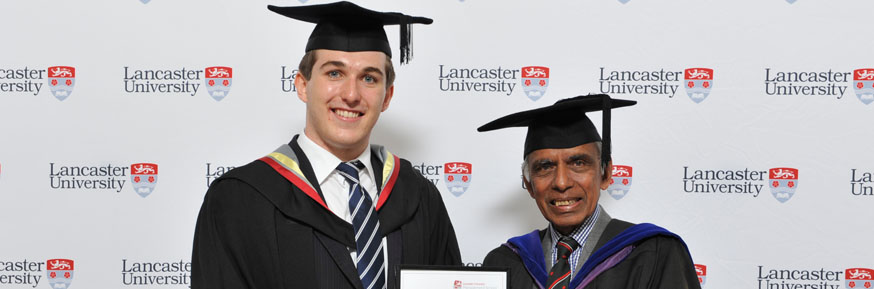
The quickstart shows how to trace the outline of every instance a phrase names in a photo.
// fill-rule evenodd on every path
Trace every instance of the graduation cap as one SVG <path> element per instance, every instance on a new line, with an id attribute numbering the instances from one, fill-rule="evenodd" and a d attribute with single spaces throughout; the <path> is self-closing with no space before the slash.
<path id="1" fill-rule="evenodd" d="M 579 96 L 560 100 L 550 106 L 514 113 L 492 121 L 478 128 L 479 132 L 487 131 L 511 127 L 528 127 L 523 157 L 536 150 L 543 149 L 557 149 L 570 148 L 596 141 L 602 141 L 602 165 L 610 161 L 610 113 L 612 108 L 616 108 L 634 105 L 636 101 L 611 98 L 605 94 Z M 603 140 L 593 123 L 584 113 L 594 111 L 602 111 Z"/>
<path id="2" fill-rule="evenodd" d="M 317 24 L 309 38 L 306 47 L 306 52 L 317 49 L 325 49 L 351 52 L 366 51 L 380 51 L 391 57 L 391 50 L 383 25 L 400 25 L 400 38 L 401 64 L 407 63 L 412 55 L 410 45 L 412 35 L 411 28 L 413 23 L 430 24 L 434 21 L 430 18 L 411 16 L 396 12 L 380 12 L 367 9 L 346 1 L 316 5 L 283 7 L 268 5 L 268 9 L 279 14 L 295 19 Z"/>

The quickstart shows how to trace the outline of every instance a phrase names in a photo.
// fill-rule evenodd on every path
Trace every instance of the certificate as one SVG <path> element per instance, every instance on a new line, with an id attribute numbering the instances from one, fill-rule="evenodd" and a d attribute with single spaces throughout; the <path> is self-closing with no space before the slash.
<path id="1" fill-rule="evenodd" d="M 507 289 L 509 281 L 509 268 L 496 267 L 425 266 L 401 265 L 399 269 L 399 277 L 400 289 Z"/>

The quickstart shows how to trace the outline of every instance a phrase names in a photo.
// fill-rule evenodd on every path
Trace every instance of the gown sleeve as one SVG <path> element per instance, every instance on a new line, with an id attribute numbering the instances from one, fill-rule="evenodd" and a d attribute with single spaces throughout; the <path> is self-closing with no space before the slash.
<path id="1" fill-rule="evenodd" d="M 456 235 L 441 195 L 435 186 L 428 181 L 425 185 L 428 191 L 428 205 L 431 209 L 433 214 L 432 219 L 434 234 L 432 254 L 433 258 L 432 265 L 462 265 L 462 261 Z"/>
<path id="2" fill-rule="evenodd" d="M 198 216 L 195 231 L 192 258 L 191 289 L 206 289 L 239 288 L 243 289 L 270 288 L 281 288 L 275 271 L 278 266 L 274 221 L 273 217 L 274 207 L 259 194 L 255 189 L 244 182 L 236 179 L 219 179 L 212 184 L 206 195 Z"/>

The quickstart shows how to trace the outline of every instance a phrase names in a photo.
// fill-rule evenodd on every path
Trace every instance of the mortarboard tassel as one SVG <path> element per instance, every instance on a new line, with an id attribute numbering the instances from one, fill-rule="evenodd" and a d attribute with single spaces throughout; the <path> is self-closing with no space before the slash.
<path id="1" fill-rule="evenodd" d="M 411 43 L 412 39 L 412 24 L 410 21 L 410 17 L 406 15 L 400 15 L 400 51 L 401 55 L 400 62 L 402 64 L 407 64 L 412 57 Z"/>

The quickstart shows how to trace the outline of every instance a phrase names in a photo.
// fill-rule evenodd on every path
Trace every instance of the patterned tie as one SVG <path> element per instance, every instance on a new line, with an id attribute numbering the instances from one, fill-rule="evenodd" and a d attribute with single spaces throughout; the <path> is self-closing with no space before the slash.
<path id="1" fill-rule="evenodd" d="M 556 245 L 557 255 L 556 253 L 557 259 L 550 272 L 549 275 L 546 289 L 566 289 L 569 284 L 571 272 L 568 258 L 569 258 L 571 254 L 579 245 L 572 237 L 561 237 Z"/>
<path id="2" fill-rule="evenodd" d="M 357 258 L 356 263 L 359 276 L 365 289 L 381 289 L 385 288 L 384 264 L 382 242 L 383 235 L 379 233 L 379 222 L 376 211 L 370 198 L 364 189 L 359 186 L 359 168 L 364 166 L 360 162 L 354 161 L 347 163 L 341 163 L 336 170 L 350 183 L 349 202 L 349 209 L 351 213 L 355 236 L 357 251 Z"/>

